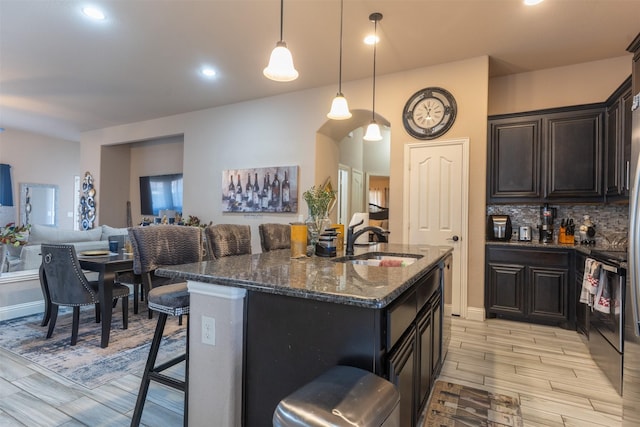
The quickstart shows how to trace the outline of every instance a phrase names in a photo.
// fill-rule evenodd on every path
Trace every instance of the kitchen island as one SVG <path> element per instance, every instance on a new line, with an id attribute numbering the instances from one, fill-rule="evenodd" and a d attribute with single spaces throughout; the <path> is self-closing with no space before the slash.
<path id="1" fill-rule="evenodd" d="M 280 400 L 335 365 L 342 364 L 362 368 L 388 379 L 396 384 L 401 394 L 402 425 L 415 425 L 444 357 L 442 342 L 448 335 L 443 324 L 443 284 L 450 276 L 451 248 L 413 245 L 380 244 L 356 249 L 356 257 L 373 252 L 405 255 L 407 266 L 383 267 L 339 261 L 335 258 L 316 257 L 291 259 L 289 250 L 222 258 L 218 260 L 163 268 L 156 271 L 159 275 L 187 280 L 191 294 L 190 335 L 189 413 L 190 425 L 206 425 L 215 419 L 217 425 L 240 425 L 253 426 L 270 425 L 273 411 Z"/>

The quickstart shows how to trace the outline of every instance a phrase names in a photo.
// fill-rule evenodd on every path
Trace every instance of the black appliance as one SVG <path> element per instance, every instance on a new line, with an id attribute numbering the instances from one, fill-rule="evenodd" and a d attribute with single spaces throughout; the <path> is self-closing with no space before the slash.
<path id="1" fill-rule="evenodd" d="M 557 209 L 552 207 L 545 203 L 540 209 L 541 224 L 539 230 L 539 243 L 553 243 L 553 222 L 556 217 L 557 213 Z"/>
<path id="2" fill-rule="evenodd" d="M 624 341 L 625 331 L 625 306 L 627 289 L 626 270 L 624 266 L 626 261 L 626 252 L 612 251 L 602 251 L 593 250 L 589 257 L 601 263 L 603 272 L 600 280 L 605 279 L 603 283 L 603 295 L 609 295 L 609 307 L 605 311 L 592 309 L 589 314 L 590 329 L 589 334 L 589 350 L 594 360 L 611 382 L 621 396 L 622 394 Z"/>
<path id="3" fill-rule="evenodd" d="M 512 234 L 512 226 L 510 218 L 508 215 L 489 215 L 487 223 L 487 240 L 494 241 L 507 241 L 511 240 Z"/>

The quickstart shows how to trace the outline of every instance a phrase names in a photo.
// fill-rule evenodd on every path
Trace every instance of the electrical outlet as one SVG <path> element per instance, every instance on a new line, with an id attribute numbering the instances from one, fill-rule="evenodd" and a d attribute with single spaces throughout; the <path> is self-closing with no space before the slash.
<path id="1" fill-rule="evenodd" d="M 215 318 L 204 316 L 202 316 L 202 343 L 208 345 L 215 346 Z"/>

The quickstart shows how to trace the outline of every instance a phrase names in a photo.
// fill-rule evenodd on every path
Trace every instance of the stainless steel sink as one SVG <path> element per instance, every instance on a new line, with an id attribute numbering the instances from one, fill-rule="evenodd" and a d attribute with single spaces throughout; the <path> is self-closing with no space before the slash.
<path id="1" fill-rule="evenodd" d="M 359 265 L 363 265 L 375 267 L 404 267 L 413 264 L 418 259 L 422 258 L 424 255 L 414 254 L 393 253 L 377 252 L 370 252 L 365 254 L 345 256 L 333 259 L 334 262 L 349 263 Z"/>

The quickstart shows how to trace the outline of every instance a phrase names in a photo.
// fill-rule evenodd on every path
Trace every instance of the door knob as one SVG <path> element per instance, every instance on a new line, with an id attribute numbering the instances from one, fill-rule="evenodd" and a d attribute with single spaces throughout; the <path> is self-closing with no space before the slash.
<path id="1" fill-rule="evenodd" d="M 449 240 L 453 240 L 451 241 L 457 242 L 459 240 L 459 236 L 455 235 L 448 239 Z"/>

